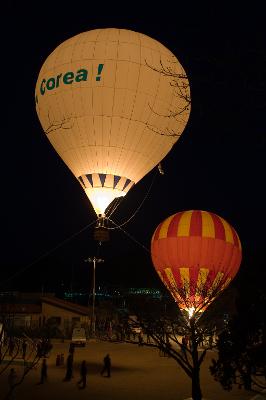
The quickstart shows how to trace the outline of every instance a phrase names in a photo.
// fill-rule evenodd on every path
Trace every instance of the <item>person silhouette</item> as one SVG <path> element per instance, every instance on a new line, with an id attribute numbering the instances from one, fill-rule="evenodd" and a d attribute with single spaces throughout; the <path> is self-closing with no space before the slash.
<path id="1" fill-rule="evenodd" d="M 80 385 L 82 382 L 82 386 L 78 387 L 81 389 L 85 389 L 86 385 L 87 377 L 87 367 L 86 362 L 84 359 L 81 364 L 80 371 L 80 375 L 81 379 L 77 382 L 77 385 Z"/>
<path id="2" fill-rule="evenodd" d="M 39 384 L 43 384 L 46 380 L 47 382 L 47 366 L 46 359 L 44 358 L 42 363 L 41 370 L 41 376 Z"/>
<path id="3" fill-rule="evenodd" d="M 103 368 L 101 372 L 102 377 L 104 373 L 107 372 L 107 377 L 111 377 L 111 359 L 109 354 L 107 354 L 104 358 L 103 360 L 104 364 Z"/>
<path id="4" fill-rule="evenodd" d="M 64 380 L 65 381 L 70 381 L 72 377 L 73 371 L 73 355 L 71 354 L 69 354 L 67 358 L 66 369 L 66 374 Z"/>

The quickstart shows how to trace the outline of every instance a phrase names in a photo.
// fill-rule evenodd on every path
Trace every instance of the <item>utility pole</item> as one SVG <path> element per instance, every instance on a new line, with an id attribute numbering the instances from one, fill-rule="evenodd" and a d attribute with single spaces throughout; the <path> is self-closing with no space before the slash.
<path id="1" fill-rule="evenodd" d="M 89 259 L 83 260 L 86 262 L 93 263 L 93 295 L 92 312 L 92 337 L 95 337 L 95 279 L 96 267 L 96 263 L 102 263 L 105 261 L 102 259 L 94 256 L 92 257 L 87 258 Z"/>

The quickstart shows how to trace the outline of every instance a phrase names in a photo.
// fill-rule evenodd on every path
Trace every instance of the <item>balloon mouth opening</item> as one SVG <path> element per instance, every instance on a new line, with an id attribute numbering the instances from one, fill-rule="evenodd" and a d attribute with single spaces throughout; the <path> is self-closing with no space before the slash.
<path id="1" fill-rule="evenodd" d="M 191 319 L 193 316 L 195 312 L 195 307 L 191 307 L 187 309 L 189 319 Z"/>
<path id="2" fill-rule="evenodd" d="M 124 197 L 129 190 L 134 186 L 135 182 L 128 178 L 127 177 L 110 174 L 95 172 L 81 175 L 77 178 L 82 186 L 94 209 L 98 217 L 105 216 L 106 210 L 113 200 L 119 197 Z"/>
<path id="3" fill-rule="evenodd" d="M 120 197 L 124 197 L 126 194 L 126 192 L 117 189 L 101 187 L 102 188 L 91 188 L 93 189 L 85 188 L 85 190 L 86 194 L 90 201 L 98 217 L 105 217 L 105 214 L 106 210 L 111 203 L 114 199 Z"/>
<path id="4" fill-rule="evenodd" d="M 198 306 L 196 305 L 188 307 L 185 306 L 181 304 L 179 304 L 179 307 L 182 312 L 187 316 L 189 320 L 193 318 L 198 317 L 203 314 L 203 313 L 206 309 L 208 306 L 208 304 L 207 304 L 203 307 Z"/>

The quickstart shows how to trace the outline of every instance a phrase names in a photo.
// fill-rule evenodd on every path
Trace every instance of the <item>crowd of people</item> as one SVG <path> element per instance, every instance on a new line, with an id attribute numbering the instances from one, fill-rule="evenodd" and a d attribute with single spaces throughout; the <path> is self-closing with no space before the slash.
<path id="1" fill-rule="evenodd" d="M 72 343 L 70 343 L 68 356 L 66 362 L 66 369 L 65 376 L 63 380 L 64 382 L 73 380 L 73 365 L 75 348 Z M 80 379 L 76 382 L 78 389 L 85 389 L 87 385 L 88 366 L 86 360 L 83 360 L 80 365 L 79 371 L 80 373 Z M 8 398 L 13 399 L 13 391 L 18 382 L 18 376 L 16 372 L 15 368 L 12 367 L 9 372 L 8 378 L 8 382 L 10 397 Z M 106 354 L 103 359 L 103 366 L 99 373 L 101 376 L 111 378 L 111 359 L 110 354 Z M 42 360 L 40 368 L 40 379 L 37 385 L 45 384 L 48 380 L 48 366 L 46 356 Z M 23 349 L 27 348 L 24 345 Z"/>
<path id="2" fill-rule="evenodd" d="M 70 342 L 68 354 L 66 362 L 66 367 L 65 376 L 63 380 L 65 382 L 73 380 L 73 368 L 74 360 L 75 346 Z M 77 383 L 78 389 L 85 389 L 87 384 L 87 379 L 88 369 L 86 360 L 83 360 L 80 365 L 80 378 Z M 105 376 L 109 378 L 111 377 L 111 357 L 107 353 L 103 359 L 103 367 L 100 372 L 101 376 Z M 42 362 L 40 380 L 39 384 L 44 384 L 47 380 L 47 365 L 45 357 Z"/>
<path id="3" fill-rule="evenodd" d="M 49 371 L 48 370 L 47 358 L 53 346 L 52 345 L 49 339 L 40 339 L 36 341 L 28 340 L 25 338 L 17 340 L 18 339 L 11 336 L 6 339 L 5 348 L 6 352 L 11 359 L 19 357 L 24 360 L 24 366 L 26 365 L 25 362 L 28 358 L 32 357 L 32 351 L 34 346 L 34 352 L 36 359 L 41 360 L 40 369 L 40 381 L 36 384 L 40 385 L 45 384 L 48 380 Z M 73 367 L 75 348 L 74 343 L 70 343 L 67 355 L 65 376 L 63 380 L 64 382 L 73 380 Z M 14 388 L 18 385 L 21 378 L 17 373 L 16 369 L 12 366 L 9 371 L 8 378 L 8 399 L 14 399 Z M 85 389 L 87 385 L 88 366 L 86 360 L 82 360 L 79 370 L 80 374 L 80 379 L 76 382 L 78 389 Z M 99 373 L 102 376 L 111 377 L 111 358 L 109 354 L 106 354 L 103 359 L 103 366 Z"/>
<path id="4" fill-rule="evenodd" d="M 46 358 L 49 354 L 53 347 L 49 339 L 39 339 L 36 341 L 28 340 L 24 338 L 17 341 L 16 338 L 10 337 L 6 340 L 7 352 L 10 358 L 20 356 L 24 361 L 24 366 L 26 360 L 33 348 L 35 349 L 36 358 L 42 359 L 40 370 L 40 379 L 38 384 L 45 384 L 48 379 L 48 367 Z M 152 334 L 148 332 L 143 333 L 143 329 L 134 329 L 126 328 L 120 325 L 112 329 L 112 325 L 108 324 L 106 331 L 107 337 L 104 339 L 120 341 L 128 341 L 137 343 L 140 346 L 153 343 Z M 71 381 L 73 378 L 73 371 L 75 347 L 73 343 L 70 343 L 68 351 L 68 355 L 66 361 L 66 366 L 64 382 Z M 80 378 L 76 383 L 79 389 L 85 389 L 87 385 L 88 366 L 86 360 L 82 360 L 79 368 L 80 372 Z M 100 376 L 111 377 L 111 358 L 109 354 L 106 354 L 103 359 L 103 367 L 99 372 Z M 9 372 L 8 379 L 9 391 L 12 399 L 13 388 L 18 384 L 18 377 L 15 368 L 11 367 Z M 184 357 L 188 357 L 186 352 L 191 346 L 190 341 L 188 336 L 184 335 L 181 337 L 180 348 L 183 353 Z M 207 337 L 202 337 L 202 342 L 198 344 L 212 348 L 216 338 L 211 335 Z M 171 346 L 170 341 L 166 341 L 166 345 L 159 347 L 160 356 L 161 355 L 167 356 L 167 345 Z M 166 333 L 166 339 L 168 336 Z"/>

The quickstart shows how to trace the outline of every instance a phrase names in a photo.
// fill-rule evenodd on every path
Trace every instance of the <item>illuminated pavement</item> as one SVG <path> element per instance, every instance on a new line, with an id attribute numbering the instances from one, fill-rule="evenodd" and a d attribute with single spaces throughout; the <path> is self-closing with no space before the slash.
<path id="1" fill-rule="evenodd" d="M 140 347 L 134 344 L 101 342 L 89 342 L 86 348 L 76 348 L 74 356 L 74 376 L 71 382 L 62 382 L 65 375 L 65 367 L 55 367 L 56 354 L 63 353 L 66 359 L 69 343 L 55 343 L 51 355 L 48 359 L 48 382 L 42 385 L 37 385 L 40 374 L 40 367 L 30 372 L 23 383 L 16 391 L 15 400 L 55 400 L 59 399 L 70 400 L 76 399 L 117 400 L 149 399 L 154 400 L 183 400 L 191 397 L 190 386 L 190 381 L 174 360 L 160 356 L 157 349 L 149 347 Z M 255 397 L 256 393 L 235 389 L 229 392 L 224 391 L 221 387 L 210 375 L 208 369 L 211 358 L 216 354 L 210 351 L 202 368 L 201 384 L 204 397 L 209 400 L 250 400 Z M 86 390 L 79 390 L 76 383 L 79 378 L 79 364 L 84 358 L 88 364 L 88 384 Z M 102 360 L 106 353 L 110 354 L 112 361 L 112 375 L 110 379 L 101 377 L 100 372 L 103 364 Z M 7 389 L 7 374 L 0 377 L 0 399 L 4 399 Z M 21 371 L 20 366 L 15 366 L 18 375 Z M 266 398 L 262 397 L 255 400 L 261 400 Z"/>

